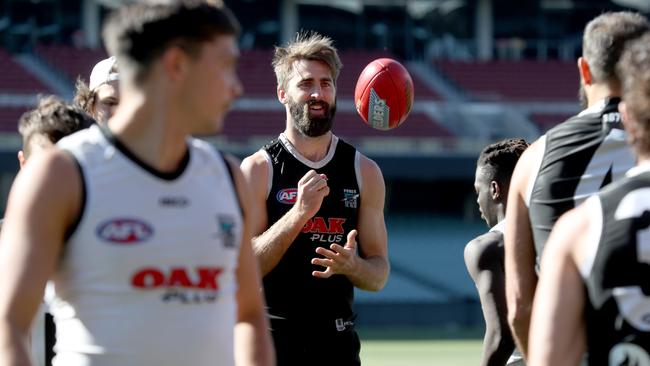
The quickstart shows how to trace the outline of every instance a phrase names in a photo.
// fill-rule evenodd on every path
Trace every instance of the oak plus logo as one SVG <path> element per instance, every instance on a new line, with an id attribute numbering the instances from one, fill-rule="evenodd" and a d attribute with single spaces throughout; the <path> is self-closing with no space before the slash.
<path id="1" fill-rule="evenodd" d="M 157 267 L 146 267 L 138 270 L 131 276 L 131 284 L 133 288 L 140 290 L 163 290 L 162 301 L 167 302 L 176 302 L 184 304 L 209 303 L 216 301 L 218 296 L 219 284 L 219 277 L 223 273 L 223 269 L 219 267 L 208 267 L 210 266 L 190 268 L 180 266 L 166 269 Z"/>
<path id="2" fill-rule="evenodd" d="M 326 243 L 340 243 L 343 239 L 343 235 L 345 232 L 343 226 L 346 220 L 345 218 L 333 218 L 331 217 L 326 219 L 322 217 L 314 217 L 308 221 L 302 229 L 302 233 L 307 233 L 311 234 L 309 238 L 312 242 L 315 241 Z"/>
<path id="3" fill-rule="evenodd" d="M 154 234 L 154 230 L 152 226 L 143 220 L 135 218 L 112 218 L 101 223 L 96 230 L 96 235 L 103 240 L 110 243 L 120 245 L 131 245 L 143 242 L 151 238 Z"/>
<path id="4" fill-rule="evenodd" d="M 281 190 L 276 194 L 276 198 L 278 202 L 285 204 L 289 204 L 291 205 L 295 203 L 297 198 L 298 191 L 297 188 L 287 188 Z"/>

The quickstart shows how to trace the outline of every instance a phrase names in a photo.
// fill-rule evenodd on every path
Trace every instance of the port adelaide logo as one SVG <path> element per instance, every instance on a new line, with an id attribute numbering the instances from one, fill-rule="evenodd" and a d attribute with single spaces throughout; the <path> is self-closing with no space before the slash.
<path id="1" fill-rule="evenodd" d="M 344 206 L 348 208 L 357 208 L 358 206 L 358 201 L 359 195 L 356 189 L 343 189 L 343 193 L 344 195 L 342 201 L 344 202 Z"/>
<path id="2" fill-rule="evenodd" d="M 218 215 L 216 216 L 218 231 L 216 235 L 220 240 L 221 238 L 224 248 L 237 248 L 238 246 L 235 229 L 236 223 L 234 217 L 230 215 Z"/>

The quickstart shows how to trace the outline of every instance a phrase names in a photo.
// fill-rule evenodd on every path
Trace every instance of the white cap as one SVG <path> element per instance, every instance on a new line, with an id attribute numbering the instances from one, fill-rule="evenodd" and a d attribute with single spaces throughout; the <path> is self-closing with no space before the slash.
<path id="1" fill-rule="evenodd" d="M 112 56 L 97 63 L 92 70 L 90 77 L 89 85 L 89 89 L 94 91 L 98 87 L 103 84 L 119 79 L 119 75 L 116 71 L 111 72 L 111 71 L 116 63 L 116 58 Z"/>

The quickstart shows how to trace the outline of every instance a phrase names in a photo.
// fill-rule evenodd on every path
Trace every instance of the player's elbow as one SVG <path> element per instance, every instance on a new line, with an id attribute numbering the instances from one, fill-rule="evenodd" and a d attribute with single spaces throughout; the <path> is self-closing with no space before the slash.
<path id="1" fill-rule="evenodd" d="M 382 278 L 375 282 L 376 283 L 371 284 L 367 290 L 366 288 L 367 291 L 376 292 L 377 292 L 383 289 L 384 288 L 387 281 L 388 276 L 386 274 L 385 278 Z"/>
<path id="2" fill-rule="evenodd" d="M 517 334 L 521 334 L 521 332 L 527 332 L 528 326 L 530 322 L 531 312 L 530 306 L 526 306 L 522 304 L 518 303 L 514 303 L 512 307 L 508 303 L 508 323 L 513 333 Z"/>
<path id="3" fill-rule="evenodd" d="M 371 281 L 367 281 L 361 286 L 356 286 L 363 290 L 373 292 L 377 292 L 383 289 L 387 282 L 389 276 L 390 270 L 390 266 L 388 262 L 385 258 L 375 257 L 369 261 L 375 262 L 372 264 L 376 267 L 376 271 Z"/>

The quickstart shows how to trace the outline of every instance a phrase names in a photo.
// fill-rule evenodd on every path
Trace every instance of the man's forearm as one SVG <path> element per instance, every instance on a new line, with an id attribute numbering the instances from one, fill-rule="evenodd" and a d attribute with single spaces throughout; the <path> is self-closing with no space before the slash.
<path id="1" fill-rule="evenodd" d="M 358 257 L 358 265 L 353 273 L 348 274 L 347 276 L 354 286 L 360 289 L 368 291 L 378 291 L 382 289 L 387 281 L 390 268 L 388 261 L 384 257 L 378 256 L 364 258 Z"/>
<path id="2" fill-rule="evenodd" d="M 296 238 L 304 226 L 307 219 L 301 214 L 292 208 L 281 218 L 263 233 L 252 239 L 253 250 L 259 264 L 261 274 L 263 276 L 270 272 L 279 262 L 289 247 Z"/>
<path id="3" fill-rule="evenodd" d="M 268 331 L 268 324 L 263 314 L 253 319 L 239 322 L 235 328 L 235 359 L 237 365 L 254 366 L 268 366 L 275 365 L 275 354 Z"/>
<path id="4" fill-rule="evenodd" d="M 523 305 L 518 305 L 515 311 L 514 316 L 509 319 L 510 327 L 513 338 L 518 348 L 526 360 L 528 357 L 528 334 L 530 325 L 531 317 L 532 303 L 527 306 Z"/>
<path id="5" fill-rule="evenodd" d="M 31 363 L 29 357 L 27 345 L 22 335 L 17 331 L 8 326 L 3 326 L 3 328 L 0 332 L 0 365 L 30 365 Z"/>

